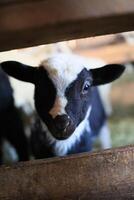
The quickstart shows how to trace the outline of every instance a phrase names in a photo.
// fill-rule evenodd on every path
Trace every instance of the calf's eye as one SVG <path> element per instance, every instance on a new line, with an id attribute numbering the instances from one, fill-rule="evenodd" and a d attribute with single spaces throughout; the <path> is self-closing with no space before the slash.
<path id="1" fill-rule="evenodd" d="M 82 95 L 87 94 L 91 84 L 90 83 L 88 80 L 86 81 L 85 81 L 82 88 L 82 92 L 80 93 L 84 94 Z"/>

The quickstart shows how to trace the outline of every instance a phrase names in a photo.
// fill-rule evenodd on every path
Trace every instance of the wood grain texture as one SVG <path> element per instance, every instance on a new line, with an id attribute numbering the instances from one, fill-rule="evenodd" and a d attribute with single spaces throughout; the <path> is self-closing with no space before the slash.
<path id="1" fill-rule="evenodd" d="M 134 28 L 134 1 L 130 0 L 101 0 L 103 1 L 95 0 L 55 0 L 57 1 L 49 0 L 33 0 L 35 1 L 27 0 L 2 0 L 0 4 L 0 50 L 9 50 L 9 49 L 26 47 L 35 45 L 49 43 L 59 41 L 98 35 L 133 30 Z"/>
<path id="2" fill-rule="evenodd" d="M 134 146 L 128 146 L 128 147 L 113 149 L 100 152 L 96 153 L 88 153 L 66 157 L 43 160 L 33 161 L 18 164 L 14 166 L 10 167 L 4 166 L 0 168 L 0 199 L 5 200 L 21 200 L 21 199 L 25 200 L 29 199 L 34 200 L 46 200 L 50 199 L 57 200 L 63 199 L 67 200 L 71 200 L 80 199 L 85 200 L 89 199 L 94 200 L 102 199 L 107 200 L 111 199 L 118 200 L 127 200 L 134 199 Z"/>

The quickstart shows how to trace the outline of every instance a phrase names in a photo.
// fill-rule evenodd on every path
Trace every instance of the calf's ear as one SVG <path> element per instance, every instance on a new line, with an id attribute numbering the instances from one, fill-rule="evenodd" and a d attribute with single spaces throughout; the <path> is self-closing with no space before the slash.
<path id="1" fill-rule="evenodd" d="M 109 83 L 115 80 L 119 77 L 120 77 L 123 72 L 124 72 L 125 68 L 123 65 L 115 64 L 108 64 L 110 65 L 105 65 L 105 66 L 100 68 L 92 69 L 90 71 L 92 75 L 93 81 L 92 85 L 95 86 L 104 84 Z"/>
<path id="2" fill-rule="evenodd" d="M 5 61 L 7 62 L 2 62 L 0 65 L 2 68 L 8 75 L 13 77 L 19 80 L 28 82 L 33 83 L 35 83 L 36 79 L 35 80 L 36 76 L 37 69 L 36 67 L 32 67 L 28 65 L 23 64 L 19 62 L 13 61 Z"/>

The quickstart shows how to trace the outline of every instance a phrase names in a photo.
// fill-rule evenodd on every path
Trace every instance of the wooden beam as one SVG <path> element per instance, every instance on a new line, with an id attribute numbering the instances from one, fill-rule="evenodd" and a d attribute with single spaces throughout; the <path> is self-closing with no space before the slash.
<path id="1" fill-rule="evenodd" d="M 120 63 L 118 64 L 131 63 L 129 62 L 134 61 L 134 43 L 133 45 L 131 44 L 124 43 L 120 44 L 103 46 L 98 48 L 92 49 L 84 49 L 73 51 L 76 53 L 82 56 L 88 57 L 91 58 L 98 58 L 103 60 L 107 62 L 108 63 Z"/>
<path id="2" fill-rule="evenodd" d="M 80 199 L 85 200 L 89 199 L 96 200 L 101 199 L 105 200 L 109 199 L 122 200 L 129 199 L 134 199 L 134 146 L 128 146 L 128 147 L 113 149 L 95 153 L 88 153 L 77 155 L 67 157 L 33 161 L 22 163 L 9 167 L 4 166 L 0 168 L 0 199 L 5 200 L 16 200 L 21 199 L 25 200 L 29 199 L 34 200 L 46 200 L 51 199 L 56 200 L 63 199 L 68 200 Z"/>
<path id="3" fill-rule="evenodd" d="M 15 48 L 19 48 L 59 41 L 98 35 L 105 34 L 120 32 L 125 31 L 129 31 L 134 29 L 134 1 L 130 0 L 92 0 L 55 0 L 57 1 L 49 0 L 33 0 L 35 1 L 27 0 L 1 0 L 0 7 L 0 49 L 1 51 Z"/>

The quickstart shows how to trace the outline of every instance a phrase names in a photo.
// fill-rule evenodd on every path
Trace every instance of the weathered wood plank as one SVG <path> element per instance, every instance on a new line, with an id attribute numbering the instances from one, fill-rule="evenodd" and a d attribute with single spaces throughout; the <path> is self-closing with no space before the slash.
<path id="1" fill-rule="evenodd" d="M 48 43 L 76 38 L 98 35 L 103 34 L 113 33 L 132 30 L 134 29 L 134 1 L 130 0 L 101 0 L 103 1 L 95 0 L 55 0 L 57 1 L 49 0 L 33 0 L 35 1 L 27 0 L 6 0 L 5 2 L 2 0 L 0 7 L 0 51 L 5 50 L 24 47 L 41 44 Z"/>
<path id="2" fill-rule="evenodd" d="M 134 146 L 128 146 L 128 147 L 113 149 L 101 152 L 95 153 L 88 153 L 61 158 L 57 158 L 45 160 L 41 160 L 22 163 L 11 167 L 4 167 L 4 166 L 0 168 L 0 199 L 5 200 L 9 200 L 13 199 L 16 200 L 21 199 L 25 200 L 29 199 L 34 200 L 44 200 L 51 199 L 56 200 L 65 199 L 80 199 L 84 200 L 91 199 L 93 200 L 104 199 L 108 200 L 109 199 L 119 200 L 134 199 Z"/>

